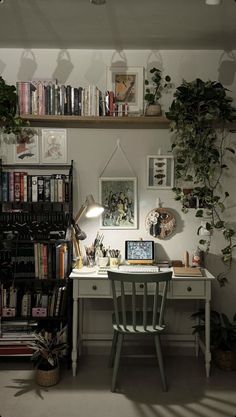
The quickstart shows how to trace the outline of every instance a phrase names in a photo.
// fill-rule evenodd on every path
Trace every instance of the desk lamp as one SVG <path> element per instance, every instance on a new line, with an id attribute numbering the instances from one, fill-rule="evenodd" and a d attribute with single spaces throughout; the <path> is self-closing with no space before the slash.
<path id="1" fill-rule="evenodd" d="M 87 236 L 86 235 L 81 229 L 78 224 L 79 221 L 84 214 L 88 218 L 93 218 L 97 217 L 102 214 L 103 210 L 104 212 L 104 207 L 100 204 L 95 202 L 95 201 L 92 195 L 91 194 L 86 197 L 86 198 L 85 202 L 84 202 L 73 220 L 72 239 L 76 256 L 78 259 L 76 263 L 75 267 L 79 269 L 83 267 L 81 252 L 79 242 L 80 240 L 84 240 Z"/>

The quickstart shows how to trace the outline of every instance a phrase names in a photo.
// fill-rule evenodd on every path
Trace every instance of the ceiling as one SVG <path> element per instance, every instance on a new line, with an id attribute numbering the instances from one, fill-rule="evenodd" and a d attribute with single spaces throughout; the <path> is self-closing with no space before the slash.
<path id="1" fill-rule="evenodd" d="M 129 49 L 219 49 L 229 50 L 236 49 L 236 0 L 223 0 L 219 6 L 207 6 L 204 0 L 107 0 L 105 5 L 92 5 L 89 0 L 0 0 L 0 48 L 25 48 L 94 49 L 114 49 L 118 50 Z"/>

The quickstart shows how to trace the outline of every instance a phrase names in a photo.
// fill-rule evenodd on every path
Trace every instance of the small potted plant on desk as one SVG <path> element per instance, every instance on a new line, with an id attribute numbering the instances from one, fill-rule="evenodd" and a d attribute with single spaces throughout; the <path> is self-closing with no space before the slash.
<path id="1" fill-rule="evenodd" d="M 41 386 L 51 386 L 56 385 L 59 381 L 59 360 L 65 353 L 67 345 L 63 340 L 63 336 L 65 333 L 65 328 L 60 331 L 56 331 L 48 332 L 43 329 L 39 333 L 35 333 L 35 340 L 29 343 L 29 347 L 34 350 L 34 352 L 31 358 L 33 362 L 36 369 L 36 382 Z"/>
<path id="2" fill-rule="evenodd" d="M 212 359 L 216 366 L 223 370 L 228 371 L 236 371 L 236 314 L 235 314 L 231 323 L 226 314 L 222 313 L 212 310 L 210 314 L 210 340 L 212 355 Z M 202 308 L 197 312 L 192 314 L 191 318 L 196 319 L 200 322 L 192 327 L 195 329 L 193 331 L 194 334 L 199 333 L 200 336 L 204 335 L 205 325 L 205 312 Z"/>
<path id="3" fill-rule="evenodd" d="M 161 110 L 161 106 L 158 100 L 162 97 L 162 92 L 166 91 L 172 87 L 171 80 L 171 76 L 167 75 L 163 78 L 162 71 L 154 67 L 150 70 L 151 78 L 151 83 L 146 78 L 145 83 L 146 89 L 144 97 L 147 103 L 145 114 L 148 116 L 160 116 L 162 112 Z"/>

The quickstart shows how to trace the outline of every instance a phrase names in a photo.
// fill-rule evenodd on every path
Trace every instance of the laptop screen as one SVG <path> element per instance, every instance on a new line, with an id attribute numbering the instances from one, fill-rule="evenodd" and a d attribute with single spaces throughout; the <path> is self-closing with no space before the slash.
<path id="1" fill-rule="evenodd" d="M 140 263 L 153 263 L 154 261 L 154 241 L 146 240 L 127 240 L 129 241 L 125 241 L 125 259 L 129 262 L 135 261 L 137 264 L 140 260 Z"/>

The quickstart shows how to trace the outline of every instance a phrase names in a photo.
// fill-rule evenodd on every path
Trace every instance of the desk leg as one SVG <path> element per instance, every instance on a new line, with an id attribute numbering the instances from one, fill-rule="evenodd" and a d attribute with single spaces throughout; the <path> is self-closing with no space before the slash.
<path id="1" fill-rule="evenodd" d="M 73 317 L 72 324 L 73 322 L 72 329 L 72 353 L 71 357 L 72 361 L 72 370 L 73 376 L 76 376 L 77 366 L 77 353 L 78 333 L 78 280 L 73 279 Z"/>
<path id="2" fill-rule="evenodd" d="M 205 361 L 206 377 L 209 378 L 210 374 L 210 364 L 211 360 L 210 343 L 210 301 L 207 297 L 205 304 Z"/>

